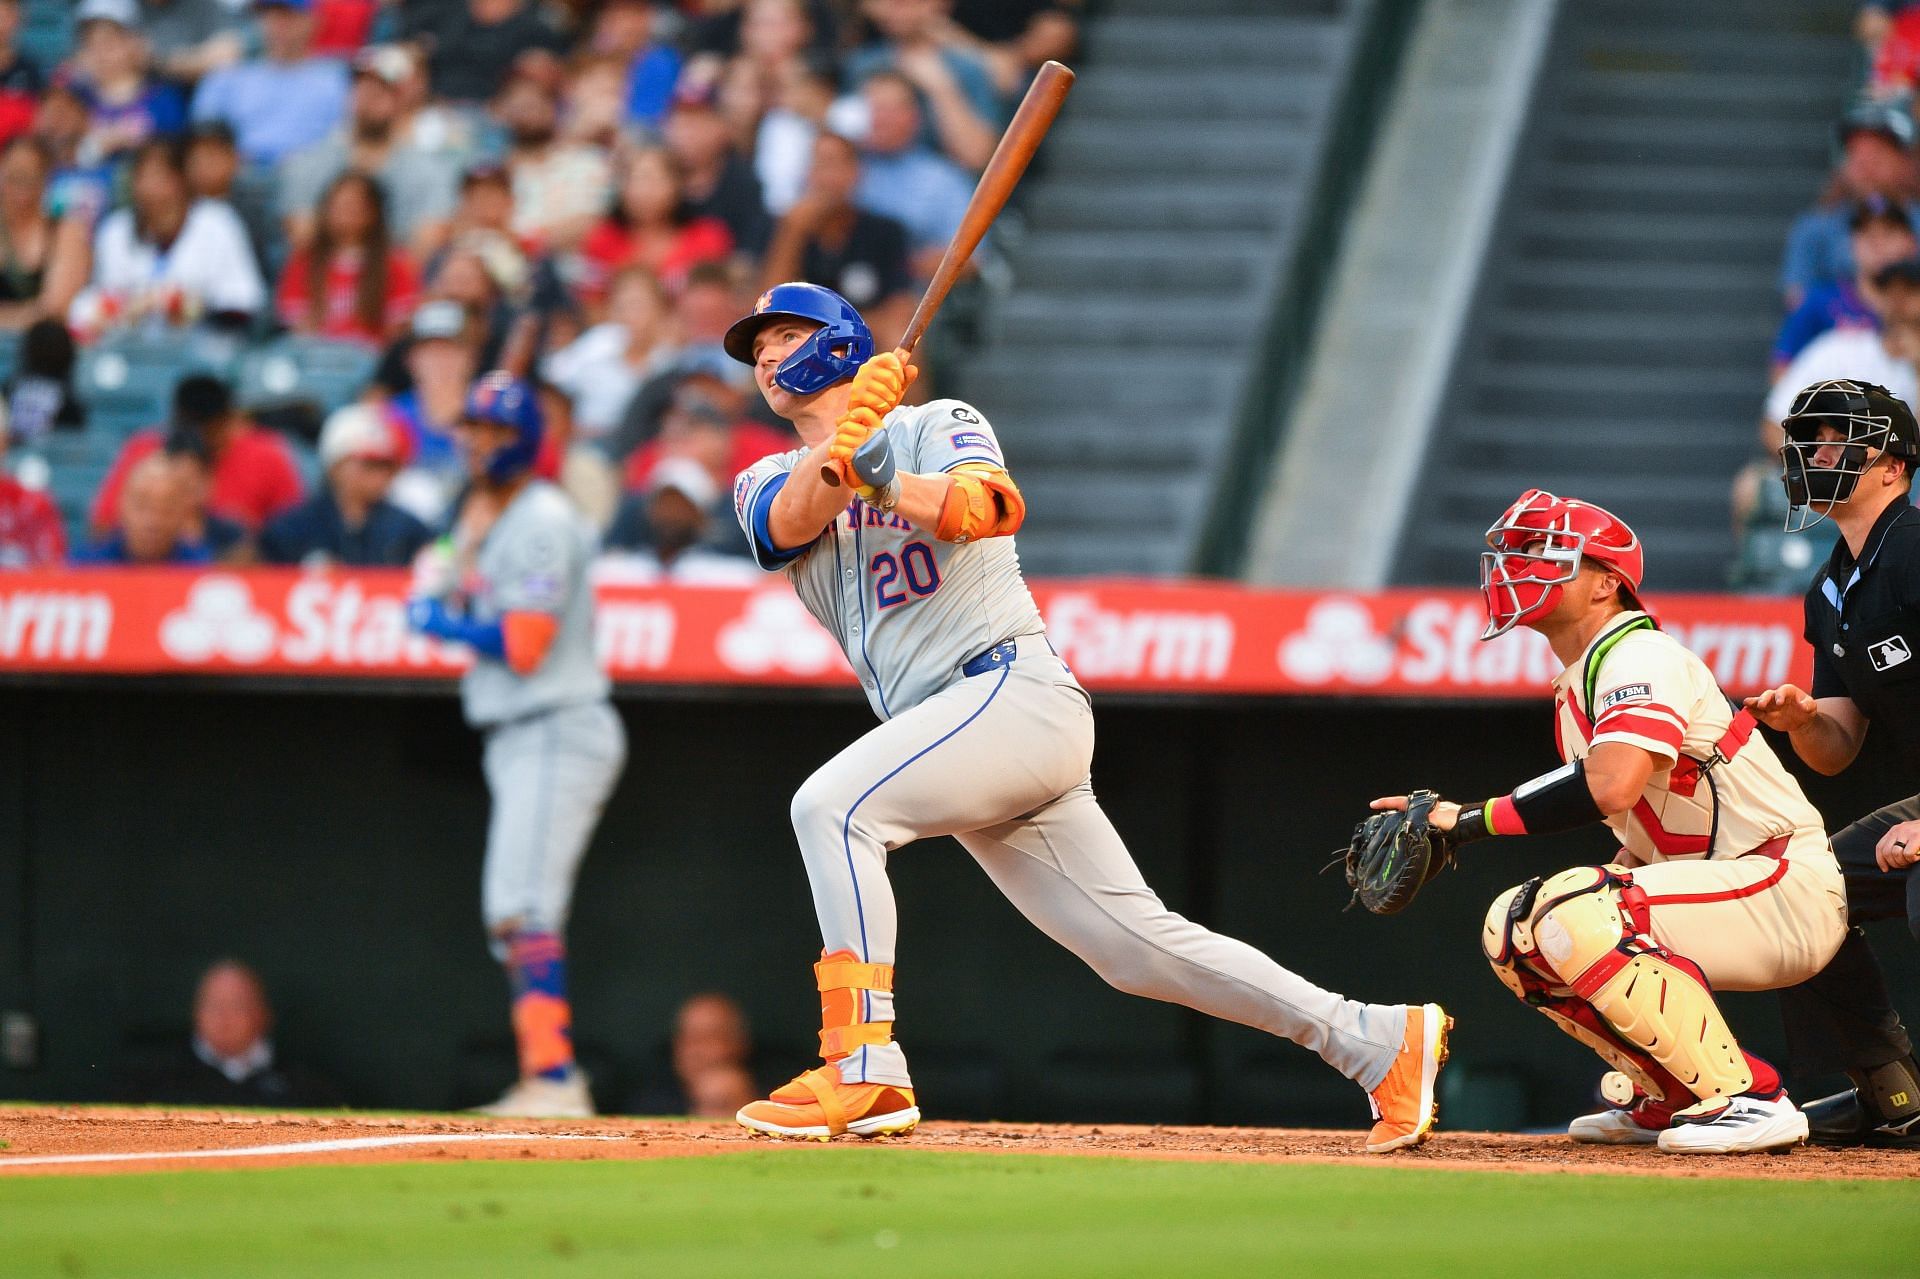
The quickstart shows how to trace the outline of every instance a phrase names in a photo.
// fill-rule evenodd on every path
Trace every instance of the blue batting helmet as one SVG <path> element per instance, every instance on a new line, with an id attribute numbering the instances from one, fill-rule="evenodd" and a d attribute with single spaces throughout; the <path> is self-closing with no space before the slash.
<path id="1" fill-rule="evenodd" d="M 764 327 L 784 319 L 799 319 L 819 322 L 823 327 L 793 351 L 776 369 L 772 381 L 795 395 L 808 395 L 853 376 L 874 351 L 872 333 L 856 309 L 835 291 L 813 284 L 792 282 L 776 285 L 759 296 L 751 314 L 731 325 L 722 342 L 729 357 L 752 366 L 754 338 Z"/>
<path id="2" fill-rule="evenodd" d="M 485 374 L 475 382 L 469 392 L 462 416 L 464 421 L 493 423 L 513 429 L 517 438 L 495 451 L 486 463 L 487 478 L 496 483 L 502 483 L 533 468 L 544 438 L 544 418 L 535 389 L 531 384 L 504 371 L 497 370 Z"/>

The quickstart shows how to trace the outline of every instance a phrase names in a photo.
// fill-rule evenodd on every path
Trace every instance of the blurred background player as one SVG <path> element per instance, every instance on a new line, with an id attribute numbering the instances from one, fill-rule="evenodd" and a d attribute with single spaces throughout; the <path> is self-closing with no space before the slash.
<path id="1" fill-rule="evenodd" d="M 564 933 L 580 861 L 626 761 L 625 731 L 609 703 L 610 686 L 593 650 L 593 600 L 587 574 L 593 537 L 558 489 L 532 475 L 545 430 L 534 387 L 499 371 L 475 382 L 457 429 L 471 484 L 449 541 L 427 551 L 408 615 L 415 630 L 471 649 L 474 661 L 461 683 L 466 721 L 484 734 L 484 770 L 492 801 L 483 878 L 483 912 L 493 952 L 507 967 L 521 1076 L 486 1114 L 573 1117 L 594 1113 L 587 1080 L 574 1059 Z"/>
<path id="2" fill-rule="evenodd" d="M 333 1107 L 343 1104 L 338 1087 L 311 1071 L 283 1059 L 273 1040 L 274 1013 L 261 977 L 249 966 L 232 958 L 214 962 L 200 978 L 194 997 L 190 1038 L 169 1052 L 132 1068 L 123 1087 L 124 1101 L 184 1105 L 275 1107 Z"/>
<path id="3" fill-rule="evenodd" d="M 1920 429 L 1910 408 L 1881 387 L 1856 380 L 1835 380 L 1803 387 L 1784 422 L 1783 477 L 1793 525 L 1801 528 L 1831 516 L 1840 536 L 1805 597 L 1805 634 L 1813 648 L 1812 688 L 1786 684 L 1747 699 L 1759 722 L 1787 733 L 1796 753 L 1820 774 L 1838 774 L 1855 762 L 1873 722 L 1894 734 L 1909 773 L 1920 763 L 1920 691 L 1911 680 L 1913 648 L 1920 643 L 1920 517 L 1911 504 L 1912 469 L 1920 462 Z M 1860 923 L 1902 916 L 1920 936 L 1920 796 L 1909 796 L 1870 813 L 1835 834 L 1833 846 L 1845 877 L 1851 925 L 1832 961 L 1808 982 L 1780 993 L 1792 1067 L 1803 1077 L 1844 1070 L 1855 1087 L 1806 1107 L 1815 1143 L 1920 1148 L 1920 1065 Z"/>

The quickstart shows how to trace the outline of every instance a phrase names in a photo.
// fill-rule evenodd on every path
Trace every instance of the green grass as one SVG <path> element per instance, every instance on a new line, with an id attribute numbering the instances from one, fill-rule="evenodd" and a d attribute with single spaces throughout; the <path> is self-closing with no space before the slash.
<path id="1" fill-rule="evenodd" d="M 1920 1250 L 1920 1188 L 1895 1182 L 1762 1182 L 949 1154 L 838 1146 L 637 1162 L 506 1162 L 314 1167 L 0 1180 L 0 1275 L 31 1276 L 588 1276 L 826 1276 L 1137 1275 L 1173 1279 L 1194 1275 L 1514 1275 L 1860 1276 L 1910 1274 Z"/>

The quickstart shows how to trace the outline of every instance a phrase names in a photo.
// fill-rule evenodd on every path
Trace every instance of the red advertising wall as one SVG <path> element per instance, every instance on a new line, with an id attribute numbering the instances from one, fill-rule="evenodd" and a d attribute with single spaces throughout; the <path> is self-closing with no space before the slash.
<path id="1" fill-rule="evenodd" d="M 1320 695 L 1469 699 L 1539 696 L 1558 666 L 1543 639 L 1523 630 L 1481 644 L 1483 613 L 1476 591 L 1396 590 L 1370 594 L 1262 590 L 1227 584 L 1098 580 L 1034 584 L 1053 644 L 1090 689 L 1158 694 Z M 313 677 L 454 677 L 465 662 L 461 650 L 409 634 L 404 623 L 405 572 L 148 570 L 0 576 L 0 671 L 121 674 L 212 673 Z M 832 639 L 809 617 L 780 578 L 759 586 L 599 586 L 598 644 L 610 673 L 622 683 L 766 686 L 852 685 L 853 678 Z M 1663 625 L 1706 660 L 1729 692 L 1740 693 L 1810 676 L 1797 600 L 1671 595 L 1650 600 Z"/>

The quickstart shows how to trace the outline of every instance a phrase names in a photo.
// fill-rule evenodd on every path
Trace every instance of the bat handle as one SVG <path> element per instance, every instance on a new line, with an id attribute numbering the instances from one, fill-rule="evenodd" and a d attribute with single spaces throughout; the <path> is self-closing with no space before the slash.
<path id="1" fill-rule="evenodd" d="M 836 468 L 830 464 L 822 464 L 820 468 L 820 476 L 823 483 L 830 488 L 837 488 L 841 486 L 840 476 Z"/>

